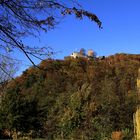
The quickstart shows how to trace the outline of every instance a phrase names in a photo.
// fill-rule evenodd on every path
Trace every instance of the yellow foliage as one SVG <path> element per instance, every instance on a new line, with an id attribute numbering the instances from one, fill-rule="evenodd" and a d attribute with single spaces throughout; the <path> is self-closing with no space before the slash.
<path id="1" fill-rule="evenodd" d="M 136 112 L 134 116 L 134 120 L 135 130 L 135 140 L 140 140 L 140 107 L 138 107 Z"/>
<path id="2" fill-rule="evenodd" d="M 137 89 L 140 89 L 140 79 L 138 77 L 137 82 Z"/>

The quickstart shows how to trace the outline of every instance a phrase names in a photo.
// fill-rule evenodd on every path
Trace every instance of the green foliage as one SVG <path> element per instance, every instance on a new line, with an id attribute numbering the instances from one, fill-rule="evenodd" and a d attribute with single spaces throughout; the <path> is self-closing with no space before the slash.
<path id="1" fill-rule="evenodd" d="M 1 122 L 0 125 L 2 130 L 7 129 L 12 132 L 15 130 L 23 133 L 27 133 L 31 130 L 34 130 L 38 132 L 38 131 L 42 129 L 42 125 L 44 122 L 42 115 L 44 116 L 44 108 L 42 111 L 42 107 L 38 105 L 38 99 L 34 96 L 26 97 L 25 95 L 21 95 L 19 89 L 14 90 L 8 90 L 6 94 L 3 97 L 1 102 L 0 115 Z"/>
<path id="2" fill-rule="evenodd" d="M 13 82 L 9 83 L 7 90 L 2 97 L 2 100 L 0 104 L 0 131 L 7 129 L 11 131 L 14 129 L 27 133 L 31 130 L 38 132 L 43 137 L 50 139 L 69 139 L 67 138 L 80 139 L 105 140 L 109 140 L 113 131 L 122 131 L 124 139 L 131 140 L 133 136 L 133 113 L 135 112 L 137 101 L 136 81 L 137 75 L 137 71 L 140 66 L 139 60 L 140 56 L 120 54 L 115 54 L 117 55 L 108 57 L 103 60 L 88 60 L 84 58 L 60 61 L 50 60 L 43 61 L 40 65 L 43 70 L 38 70 L 35 68 L 31 68 L 25 72 Z"/>

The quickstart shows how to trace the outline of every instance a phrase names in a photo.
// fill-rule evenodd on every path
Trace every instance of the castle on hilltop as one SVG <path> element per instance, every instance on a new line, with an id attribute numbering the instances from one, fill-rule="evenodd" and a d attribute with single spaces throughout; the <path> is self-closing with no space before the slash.
<path id="1" fill-rule="evenodd" d="M 74 59 L 79 58 L 95 58 L 96 57 L 96 53 L 92 50 L 88 50 L 87 54 L 86 55 L 86 50 L 83 48 L 81 48 L 79 52 L 74 52 L 69 56 L 65 57 L 65 59 L 68 58 L 76 58 Z"/>

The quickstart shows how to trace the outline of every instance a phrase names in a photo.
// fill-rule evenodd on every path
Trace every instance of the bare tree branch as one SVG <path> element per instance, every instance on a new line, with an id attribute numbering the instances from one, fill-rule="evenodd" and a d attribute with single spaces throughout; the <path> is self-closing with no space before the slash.
<path id="1" fill-rule="evenodd" d="M 78 19 L 83 19 L 83 17 L 88 17 L 90 20 L 96 22 L 100 29 L 102 24 L 101 22 L 96 15 L 82 8 L 82 6 L 75 0 L 70 0 L 66 1 L 60 0 L 0 0 L 0 51 L 4 54 L 5 51 L 7 53 L 16 52 L 19 50 L 23 53 L 34 66 L 36 66 L 35 62 L 33 61 L 32 57 L 41 60 L 43 60 L 44 56 L 46 57 L 50 55 L 52 53 L 48 53 L 47 46 L 45 49 L 41 47 L 37 47 L 27 46 L 24 42 L 22 37 L 29 36 L 33 35 L 31 36 L 37 37 L 41 30 L 46 32 L 51 29 L 55 29 L 54 28 L 59 22 L 62 18 L 68 15 L 74 14 Z"/>

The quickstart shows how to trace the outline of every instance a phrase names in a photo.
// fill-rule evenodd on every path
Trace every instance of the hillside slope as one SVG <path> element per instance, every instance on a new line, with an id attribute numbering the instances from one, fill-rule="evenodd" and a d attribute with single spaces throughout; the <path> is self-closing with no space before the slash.
<path id="1" fill-rule="evenodd" d="M 110 137 L 113 131 L 123 131 L 125 139 L 132 139 L 133 135 L 133 114 L 135 110 L 137 102 L 137 95 L 136 86 L 137 72 L 140 65 L 140 55 L 117 54 L 107 57 L 102 60 L 98 59 L 94 60 L 89 60 L 85 58 L 62 60 L 44 60 L 39 65 L 41 69 L 31 68 L 23 72 L 21 76 L 16 78 L 15 81 L 10 82 L 4 95 L 1 102 L 0 119 L 2 120 L 0 123 L 0 127 L 2 134 L 5 129 L 11 131 L 14 129 L 23 133 L 28 133 L 32 130 L 34 132 L 34 136 L 45 137 L 49 139 L 62 138 L 86 139 L 99 140 Z"/>

